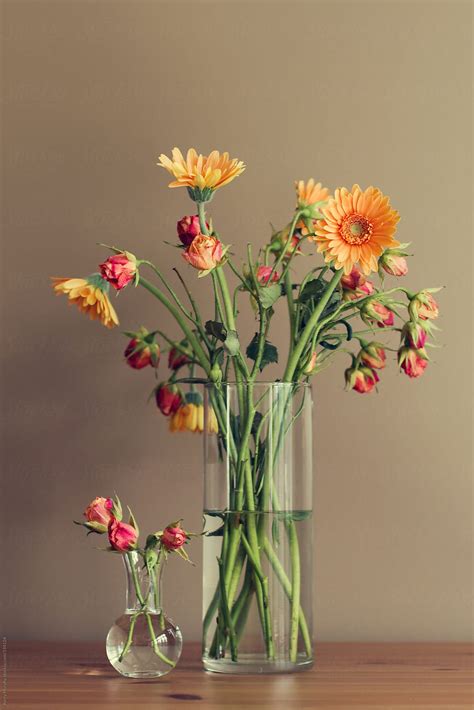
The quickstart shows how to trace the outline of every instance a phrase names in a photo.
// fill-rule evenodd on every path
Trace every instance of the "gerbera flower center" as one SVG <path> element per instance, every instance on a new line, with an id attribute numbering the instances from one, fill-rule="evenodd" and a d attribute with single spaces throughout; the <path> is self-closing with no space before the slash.
<path id="1" fill-rule="evenodd" d="M 355 213 L 345 217 L 342 223 L 340 230 L 341 237 L 350 245 L 360 245 L 369 241 L 371 237 L 373 229 L 373 225 L 368 219 L 361 215 Z"/>

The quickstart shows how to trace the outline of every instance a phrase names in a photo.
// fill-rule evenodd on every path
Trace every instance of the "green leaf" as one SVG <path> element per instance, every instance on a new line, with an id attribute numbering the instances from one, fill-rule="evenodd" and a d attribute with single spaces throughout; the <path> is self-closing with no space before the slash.
<path id="1" fill-rule="evenodd" d="M 147 537 L 145 546 L 145 550 L 152 549 L 157 546 L 158 542 L 158 538 L 156 534 L 149 534 Z"/>
<path id="2" fill-rule="evenodd" d="M 211 537 L 215 536 L 218 537 L 222 537 L 224 532 L 225 527 L 224 523 L 223 525 L 219 527 L 213 531 L 209 532 L 206 532 L 205 535 L 207 537 Z"/>
<path id="3" fill-rule="evenodd" d="M 282 289 L 280 284 L 272 284 L 267 286 L 266 286 L 259 289 L 258 296 L 261 304 L 264 309 L 267 310 L 272 307 L 274 303 L 278 300 L 282 294 Z"/>
<path id="4" fill-rule="evenodd" d="M 276 347 L 267 340 L 265 340 L 262 357 L 259 369 L 262 371 L 265 366 L 271 363 L 278 363 L 278 352 Z M 257 332 L 248 346 L 246 352 L 247 357 L 255 362 L 258 351 L 258 334 Z"/>
<path id="5" fill-rule="evenodd" d="M 156 564 L 158 559 L 158 554 L 155 549 L 151 548 L 148 548 L 145 552 L 145 560 L 146 566 L 148 569 L 152 569 Z"/>
<path id="6" fill-rule="evenodd" d="M 205 324 L 205 329 L 208 334 L 214 337 L 223 342 L 225 342 L 228 334 L 226 328 L 223 323 L 216 321 L 208 320 Z"/>

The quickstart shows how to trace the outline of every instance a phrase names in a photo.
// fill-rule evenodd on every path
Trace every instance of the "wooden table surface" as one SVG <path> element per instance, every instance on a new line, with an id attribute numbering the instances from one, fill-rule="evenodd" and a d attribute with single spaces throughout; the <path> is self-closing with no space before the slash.
<path id="1" fill-rule="evenodd" d="M 473 646 L 466 643 L 431 644 L 427 643 L 321 643 L 316 645 L 317 663 L 313 670 L 301 673 L 276 676 L 234 676 L 205 673 L 201 668 L 198 645 L 187 644 L 178 667 L 168 675 L 156 681 L 124 679 L 115 672 L 106 660 L 103 644 L 95 643 L 14 642 L 7 639 L 4 643 L 4 690 L 3 705 L 21 710 L 83 710 L 86 706 L 96 710 L 115 707 L 120 710 L 162 708 L 169 710 L 229 710 L 241 708 L 300 710 L 314 709 L 319 710 L 452 710 L 473 708 Z"/>

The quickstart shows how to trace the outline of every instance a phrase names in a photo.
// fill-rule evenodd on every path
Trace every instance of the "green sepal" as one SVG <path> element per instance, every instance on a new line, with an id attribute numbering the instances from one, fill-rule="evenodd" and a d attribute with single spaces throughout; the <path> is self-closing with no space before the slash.
<path id="1" fill-rule="evenodd" d="M 113 504 L 111 512 L 112 516 L 119 521 L 121 521 L 123 516 L 122 510 L 122 506 L 119 498 L 117 494 L 116 493 L 113 499 L 112 498 Z"/>
<path id="2" fill-rule="evenodd" d="M 186 403 L 191 404 L 195 404 L 193 405 L 199 406 L 203 404 L 203 400 L 201 394 L 198 392 L 194 392 L 190 391 L 185 394 L 185 399 Z"/>
<path id="3" fill-rule="evenodd" d="M 133 513 L 129 506 L 127 506 L 127 507 L 129 514 L 129 524 L 136 530 L 137 534 L 137 537 L 139 534 L 139 528 L 137 522 Z"/>
<path id="4" fill-rule="evenodd" d="M 202 188 L 189 186 L 187 189 L 189 197 L 196 203 L 200 202 L 202 203 L 209 202 L 213 199 L 214 193 L 214 189 L 209 187 Z"/>
<path id="5" fill-rule="evenodd" d="M 80 521 L 73 521 L 74 524 L 84 527 L 89 531 L 88 534 L 92 533 L 103 534 L 107 532 L 107 528 L 104 524 L 93 521 L 84 522 Z"/>

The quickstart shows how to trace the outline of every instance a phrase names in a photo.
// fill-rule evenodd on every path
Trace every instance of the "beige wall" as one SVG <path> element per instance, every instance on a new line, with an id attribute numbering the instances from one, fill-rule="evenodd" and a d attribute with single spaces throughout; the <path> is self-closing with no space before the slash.
<path id="1" fill-rule="evenodd" d="M 470 2 L 190 2 L 11 0 L 3 3 L 5 40 L 4 203 L 5 242 L 3 287 L 6 297 L 3 355 L 7 437 L 5 450 L 2 591 L 7 608 L 2 632 L 13 638 L 102 638 L 122 606 L 123 579 L 117 559 L 94 551 L 98 539 L 88 539 L 70 522 L 93 496 L 117 491 L 134 509 L 145 531 L 182 514 L 189 528 L 199 528 L 202 491 L 201 438 L 167 434 L 166 423 L 146 400 L 153 383 L 150 373 L 135 373 L 122 363 L 123 336 L 90 323 L 49 292 L 48 275 L 84 275 L 93 271 L 104 253 L 94 243 L 114 242 L 157 260 L 168 272 L 177 254 L 161 242 L 174 239 L 174 223 L 192 207 L 183 191 L 168 191 L 165 173 L 155 166 L 157 155 L 175 146 L 228 150 L 248 163 L 245 174 L 217 196 L 211 208 L 220 231 L 242 257 L 247 239 L 257 244 L 268 237 L 268 221 L 283 225 L 294 207 L 293 179 L 313 176 L 330 186 L 374 183 L 390 194 L 401 214 L 400 239 L 414 242 L 408 286 L 443 285 L 440 349 L 432 351 L 433 361 L 423 379 L 413 383 L 392 368 L 384 374 L 379 396 L 361 397 L 343 392 L 343 359 L 316 382 L 316 627 L 320 639 L 467 639 L 470 625 L 472 528 L 469 383 L 471 366 L 468 326 L 472 264 L 470 210 Z M 199 637 L 201 552 L 197 543 L 193 552 L 197 569 L 173 559 L 167 577 L 167 604 L 188 638 Z M 169 320 L 144 293 L 128 291 L 116 301 L 124 329 L 141 325 L 172 327 Z M 284 329 L 273 338 L 284 347 Z M 245 315 L 244 331 L 251 328 L 251 315 Z"/>

